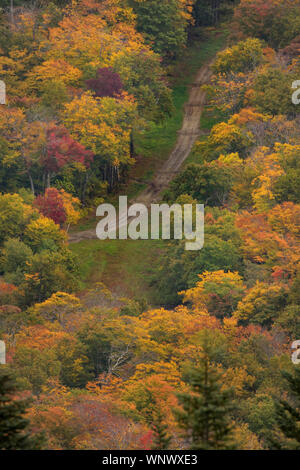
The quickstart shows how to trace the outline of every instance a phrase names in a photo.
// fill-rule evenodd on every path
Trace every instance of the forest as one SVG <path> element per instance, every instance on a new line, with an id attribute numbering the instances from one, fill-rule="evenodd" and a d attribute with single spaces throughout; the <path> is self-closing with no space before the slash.
<path id="1" fill-rule="evenodd" d="M 0 339 L 6 346 L 6 364 L 0 364 L 0 450 L 87 450 L 300 450 L 300 351 L 291 348 L 300 338 L 300 0 L 0 0 L 0 80 L 5 86 L 5 104 L 0 104 Z M 200 251 L 186 251 L 185 240 L 96 240 L 96 206 L 105 202 L 114 204 L 125 193 L 131 201 L 142 201 L 182 134 L 182 124 L 194 106 L 199 108 L 199 131 L 185 135 L 188 157 L 160 188 L 159 201 L 169 204 L 205 204 L 205 243 Z M 198 86 L 203 103 L 189 102 L 193 88 Z"/>

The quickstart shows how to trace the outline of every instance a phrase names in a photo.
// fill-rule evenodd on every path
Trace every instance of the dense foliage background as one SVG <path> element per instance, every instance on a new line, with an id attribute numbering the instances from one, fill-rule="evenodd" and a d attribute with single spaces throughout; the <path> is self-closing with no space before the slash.
<path id="1" fill-rule="evenodd" d="M 0 389 L 0 414 L 17 424 L 12 431 L 0 427 L 0 448 L 101 449 L 229 448 L 248 449 L 300 448 L 300 369 L 291 362 L 291 342 L 300 338 L 300 282 L 299 259 L 300 202 L 300 146 L 298 109 L 291 101 L 293 81 L 300 79 L 300 4 L 298 0 L 243 0 L 236 2 L 217 0 L 129 0 L 25 1 L 0 1 L 0 78 L 7 86 L 7 105 L 0 107 L 0 335 L 7 345 L 7 366 L 1 366 Z M 201 134 L 181 172 L 171 183 L 162 198 L 169 203 L 205 203 L 205 247 L 199 252 L 184 251 L 184 241 L 136 244 L 93 241 L 68 244 L 68 234 L 94 222 L 94 209 L 101 201 L 112 201 L 122 191 L 134 195 L 149 181 L 159 162 L 167 157 L 181 123 L 183 105 L 197 68 L 216 54 L 211 83 L 205 86 L 208 101 L 201 119 Z"/>

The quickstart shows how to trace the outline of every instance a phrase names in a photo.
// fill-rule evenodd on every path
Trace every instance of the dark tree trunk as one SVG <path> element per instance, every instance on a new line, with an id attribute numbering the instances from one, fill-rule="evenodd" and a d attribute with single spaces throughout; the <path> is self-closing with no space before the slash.
<path id="1" fill-rule="evenodd" d="M 15 26 L 14 25 L 14 1 L 12 0 L 10 0 L 10 15 L 11 27 Z"/>
<path id="2" fill-rule="evenodd" d="M 134 142 L 133 130 L 131 130 L 130 137 L 130 156 L 132 159 L 135 155 Z"/>
<path id="3" fill-rule="evenodd" d="M 30 182 L 30 185 L 33 196 L 35 196 L 35 190 L 33 180 L 29 170 L 27 170 L 28 177 Z"/>

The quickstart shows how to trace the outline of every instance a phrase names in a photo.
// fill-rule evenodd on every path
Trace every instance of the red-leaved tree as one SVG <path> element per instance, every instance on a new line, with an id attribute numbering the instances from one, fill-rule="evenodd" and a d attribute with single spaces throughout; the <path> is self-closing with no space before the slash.
<path id="1" fill-rule="evenodd" d="M 58 190 L 55 188 L 47 188 L 44 195 L 40 195 L 34 200 L 34 205 L 39 211 L 42 214 L 46 217 L 50 218 L 57 224 L 62 225 L 66 220 L 67 216 L 62 197 Z"/>
<path id="2" fill-rule="evenodd" d="M 122 92 L 123 88 L 123 84 L 121 79 L 118 73 L 114 72 L 114 71 L 111 67 L 104 68 L 98 68 L 95 79 L 86 80 L 86 84 L 89 89 L 93 91 L 96 97 L 112 97 L 118 95 Z"/>
<path id="3" fill-rule="evenodd" d="M 88 168 L 93 160 L 94 154 L 72 138 L 66 129 L 62 126 L 56 126 L 54 125 L 49 128 L 47 132 L 47 146 L 43 163 L 43 165 L 47 173 L 48 184 L 51 173 L 57 173 L 62 168 L 68 164 L 77 163 L 81 163 L 86 168 Z"/>

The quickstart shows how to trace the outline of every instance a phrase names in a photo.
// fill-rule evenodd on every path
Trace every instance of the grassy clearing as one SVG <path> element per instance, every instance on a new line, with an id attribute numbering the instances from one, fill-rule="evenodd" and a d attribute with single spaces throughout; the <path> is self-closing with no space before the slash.
<path id="1" fill-rule="evenodd" d="M 96 240 L 88 240 L 71 245 L 72 252 L 78 256 L 80 267 L 80 277 L 83 290 L 97 282 L 102 282 L 114 292 L 121 296 L 131 298 L 144 299 L 151 305 L 155 305 L 155 290 L 151 285 L 151 280 L 153 275 L 159 268 L 159 261 L 161 252 L 165 247 L 163 241 L 143 240 L 108 240 L 104 241 Z"/>

